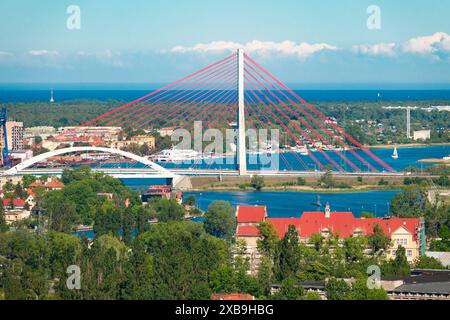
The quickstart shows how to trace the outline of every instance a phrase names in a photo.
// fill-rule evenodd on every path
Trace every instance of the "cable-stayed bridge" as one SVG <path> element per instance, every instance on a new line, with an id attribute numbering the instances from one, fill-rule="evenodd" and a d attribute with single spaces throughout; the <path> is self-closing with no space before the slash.
<path id="1" fill-rule="evenodd" d="M 89 126 L 104 127 L 121 127 L 127 134 L 129 140 L 143 132 L 169 127 L 195 134 L 195 121 L 201 121 L 204 129 L 217 129 L 224 133 L 233 122 L 236 136 L 233 168 L 219 169 L 222 174 L 249 175 L 258 172 L 256 168 L 249 169 L 247 162 L 252 146 L 247 134 L 249 129 L 258 132 L 262 129 L 272 130 L 278 129 L 285 143 L 276 154 L 285 169 L 277 172 L 272 169 L 268 174 L 289 174 L 319 172 L 329 170 L 344 174 L 395 174 L 394 169 L 356 140 L 335 122 L 331 120 L 317 108 L 303 99 L 295 92 L 241 50 L 234 53 L 191 74 L 135 100 L 79 125 L 78 129 Z M 146 169 L 149 174 L 171 178 L 180 175 L 207 175 L 217 173 L 218 167 L 200 165 L 194 162 L 190 167 L 172 167 L 168 169 L 162 164 L 157 164 L 147 158 L 135 156 L 105 146 L 103 141 L 89 141 L 90 148 L 78 149 L 72 147 L 60 150 L 55 150 L 28 160 L 4 172 L 5 175 L 14 175 L 26 172 L 55 172 L 61 169 L 41 167 L 33 170 L 33 165 L 53 156 L 77 152 L 108 152 L 131 160 L 145 166 L 134 170 L 134 174 L 143 174 Z M 133 169 L 112 166 L 102 169 L 117 176 L 129 174 Z M 77 128 L 73 128 L 49 139 L 54 142 L 70 140 Z M 172 142 L 168 135 L 157 139 L 156 150 L 167 148 Z M 33 151 L 41 148 L 46 140 L 32 147 Z"/>

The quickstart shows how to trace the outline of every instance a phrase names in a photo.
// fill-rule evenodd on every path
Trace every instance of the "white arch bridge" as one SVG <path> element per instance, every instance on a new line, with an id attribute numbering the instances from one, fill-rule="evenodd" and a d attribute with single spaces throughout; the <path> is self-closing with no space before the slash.
<path id="1" fill-rule="evenodd" d="M 38 155 L 26 160 L 15 166 L 3 172 L 3 176 L 11 176 L 20 175 L 28 173 L 40 174 L 51 174 L 60 175 L 63 171 L 59 168 L 50 168 L 42 170 L 27 170 L 32 166 L 54 156 L 56 156 L 78 152 L 98 152 L 114 154 L 136 161 L 149 167 L 150 168 L 141 169 L 136 172 L 129 172 L 122 170 L 103 168 L 97 169 L 117 178 L 157 178 L 170 179 L 173 186 L 177 188 L 189 188 L 190 184 L 189 177 L 178 175 L 144 157 L 139 156 L 129 152 L 118 149 L 98 147 L 85 146 L 83 147 L 72 147 L 54 150 Z"/>

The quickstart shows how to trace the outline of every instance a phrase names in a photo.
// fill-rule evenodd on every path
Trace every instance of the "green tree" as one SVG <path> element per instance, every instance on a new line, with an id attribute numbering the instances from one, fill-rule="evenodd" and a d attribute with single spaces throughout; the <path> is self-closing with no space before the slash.
<path id="1" fill-rule="evenodd" d="M 126 208 L 123 210 L 121 210 L 122 214 L 122 237 L 125 244 L 127 245 L 131 244 L 132 240 L 132 233 L 133 229 L 135 226 L 135 219 L 132 212 L 131 208 Z"/>
<path id="2" fill-rule="evenodd" d="M 418 269 L 445 269 L 445 268 L 440 261 L 432 257 L 424 256 L 420 256 L 414 264 L 414 267 Z"/>
<path id="3" fill-rule="evenodd" d="M 281 241 L 280 246 L 278 267 L 279 269 L 277 279 L 281 281 L 284 279 L 295 276 L 297 270 L 299 266 L 299 239 L 298 234 L 296 228 L 292 225 L 290 225 L 285 235 Z"/>
<path id="4" fill-rule="evenodd" d="M 348 294 L 348 298 L 352 300 L 388 300 L 388 296 L 386 291 L 382 288 L 376 289 L 369 289 L 367 285 L 367 279 L 363 278 L 358 279 L 352 284 L 350 293 Z"/>
<path id="5" fill-rule="evenodd" d="M 328 188 L 332 188 L 335 186 L 335 182 L 331 170 L 327 170 L 324 174 L 323 173 L 319 179 L 318 184 L 321 187 Z"/>
<path id="6" fill-rule="evenodd" d="M 367 245 L 367 239 L 364 237 L 353 237 L 349 238 L 345 238 L 344 241 L 344 248 L 345 258 L 348 263 L 355 263 L 361 261 L 365 258 L 365 254 L 364 251 Z"/>
<path id="7" fill-rule="evenodd" d="M 417 217 L 423 215 L 426 209 L 427 201 L 427 195 L 425 190 L 419 187 L 412 186 L 395 195 L 391 201 L 391 211 L 394 216 L 403 217 Z"/>
<path id="8" fill-rule="evenodd" d="M 26 174 L 22 176 L 22 183 L 24 188 L 28 188 L 32 183 L 36 181 L 36 176 L 28 174 Z"/>
<path id="9" fill-rule="evenodd" d="M 383 230 L 379 225 L 378 223 L 375 223 L 373 229 L 373 233 L 367 237 L 368 242 L 369 246 L 372 250 L 373 255 L 377 255 L 382 251 L 386 251 L 389 246 L 391 242 L 390 238 L 385 234 Z"/>
<path id="10" fill-rule="evenodd" d="M 73 229 L 74 225 L 78 222 L 76 210 L 76 205 L 71 201 L 65 198 L 63 190 L 55 190 L 57 191 L 50 192 L 46 195 L 44 203 L 45 213 L 49 220 L 49 225 L 50 229 L 55 231 L 62 232 L 69 232 Z"/>
<path id="11" fill-rule="evenodd" d="M 392 262 L 392 269 L 394 274 L 397 275 L 409 275 L 410 273 L 410 266 L 407 260 L 405 247 L 399 246 L 397 247 L 395 258 Z"/>
<path id="12" fill-rule="evenodd" d="M 156 217 L 156 212 L 152 207 L 136 206 L 136 231 L 138 235 L 139 235 L 150 230 L 150 220 Z"/>
<path id="13" fill-rule="evenodd" d="M 264 179 L 264 177 L 256 175 L 253 175 L 251 179 L 250 183 L 252 187 L 253 188 L 257 191 L 261 191 L 265 184 Z"/>
<path id="14" fill-rule="evenodd" d="M 209 279 L 212 273 L 227 264 L 229 260 L 229 250 L 226 241 L 208 235 L 200 224 L 193 222 L 185 222 L 172 221 L 165 223 L 159 223 L 153 226 L 149 232 L 143 234 L 142 238 L 146 245 L 147 251 L 153 258 L 152 299 L 209 299 L 211 293 L 209 289 Z"/>
<path id="15" fill-rule="evenodd" d="M 362 218 L 375 218 L 375 215 L 373 213 L 367 212 L 362 212 L 361 215 Z"/>
<path id="16" fill-rule="evenodd" d="M 214 201 L 208 206 L 208 210 L 205 214 L 205 218 L 204 225 L 206 232 L 214 236 L 225 239 L 231 241 L 235 233 L 236 227 L 236 220 L 233 207 L 227 202 L 223 201 Z"/>
<path id="17" fill-rule="evenodd" d="M 350 297 L 351 292 L 351 288 L 344 280 L 332 278 L 327 281 L 325 288 L 326 296 L 328 300 L 348 300 Z"/>
<path id="18" fill-rule="evenodd" d="M 3 205 L 3 201 L 0 201 L 0 232 L 5 232 L 9 230 L 9 228 L 7 224 L 6 225 L 5 214 L 5 210 Z"/>
<path id="19" fill-rule="evenodd" d="M 257 244 L 258 250 L 261 254 L 266 255 L 273 259 L 277 251 L 279 244 L 279 240 L 277 231 L 273 225 L 273 224 L 268 221 L 263 221 L 258 225 L 258 229 L 260 234 L 260 239 L 257 240 Z"/>
<path id="20" fill-rule="evenodd" d="M 116 207 L 111 203 L 105 203 L 102 209 L 96 213 L 94 220 L 94 231 L 98 236 L 103 235 L 110 233 L 118 237 L 120 229 L 122 225 L 122 210 Z"/>
<path id="21" fill-rule="evenodd" d="M 185 212 L 182 206 L 178 204 L 175 199 L 168 199 L 164 198 L 150 203 L 155 209 L 159 216 L 158 220 L 161 222 L 174 221 L 179 221 L 183 219 Z"/>
<path id="22" fill-rule="evenodd" d="M 153 266 L 152 257 L 147 254 L 145 244 L 142 239 L 138 238 L 134 239 L 131 248 L 131 254 L 128 260 L 126 261 L 124 269 L 124 279 L 120 287 L 120 299 L 139 300 L 147 300 L 152 298 L 152 288 Z"/>
<path id="23" fill-rule="evenodd" d="M 299 300 L 303 297 L 304 293 L 304 290 L 301 284 L 296 279 L 292 277 L 288 277 L 282 281 L 280 288 L 278 292 L 274 294 L 273 299 L 276 300 Z"/>
<path id="24" fill-rule="evenodd" d="M 195 206 L 196 204 L 196 200 L 195 196 L 191 195 L 187 196 L 184 200 L 184 204 L 190 206 Z"/>

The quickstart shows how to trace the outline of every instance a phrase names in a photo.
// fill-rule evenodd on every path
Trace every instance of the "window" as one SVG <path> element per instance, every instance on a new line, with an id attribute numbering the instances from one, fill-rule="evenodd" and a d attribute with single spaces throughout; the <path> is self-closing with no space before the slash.
<path id="1" fill-rule="evenodd" d="M 412 256 L 412 250 L 407 250 L 407 256 L 410 257 Z"/>
<path id="2" fill-rule="evenodd" d="M 399 245 L 403 246 L 407 245 L 407 239 L 397 239 L 396 241 L 398 246 Z"/>
<path id="3" fill-rule="evenodd" d="M 396 256 L 396 250 L 392 250 L 392 255 L 395 256 Z"/>

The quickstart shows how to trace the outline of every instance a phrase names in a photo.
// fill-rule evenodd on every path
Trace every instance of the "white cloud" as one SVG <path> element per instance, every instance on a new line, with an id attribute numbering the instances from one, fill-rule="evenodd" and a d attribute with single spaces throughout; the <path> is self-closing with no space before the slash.
<path id="1" fill-rule="evenodd" d="M 396 48 L 396 44 L 394 43 L 378 43 L 380 44 L 366 45 L 356 45 L 352 47 L 352 51 L 355 53 L 363 55 L 376 56 L 386 56 L 393 57 L 397 55 Z"/>
<path id="2" fill-rule="evenodd" d="M 30 50 L 28 53 L 29 55 L 34 56 L 58 56 L 59 54 L 59 52 L 58 51 L 40 50 Z"/>
<path id="3" fill-rule="evenodd" d="M 90 52 L 82 51 L 78 51 L 77 54 L 78 56 L 87 57 L 106 58 L 112 58 L 114 55 L 111 51 L 107 49 L 107 50 L 98 51 Z"/>
<path id="4" fill-rule="evenodd" d="M 302 59 L 305 59 L 320 51 L 329 50 L 333 51 L 338 49 L 335 46 L 324 43 L 308 44 L 310 43 L 296 43 L 292 41 L 288 41 L 278 42 L 253 40 L 253 41 L 243 44 L 235 42 L 221 41 L 214 41 L 206 44 L 202 43 L 197 44 L 191 47 L 177 46 L 171 49 L 171 52 L 176 53 L 186 53 L 190 52 L 205 53 L 214 53 L 226 51 L 235 51 L 239 48 L 244 49 L 247 53 L 263 55 L 277 54 L 297 56 Z"/>
<path id="5" fill-rule="evenodd" d="M 441 53 L 450 53 L 450 35 L 444 32 L 438 32 L 432 35 L 413 38 L 406 42 L 403 47 L 403 51 L 408 53 L 423 54 L 427 54 L 438 55 Z"/>

